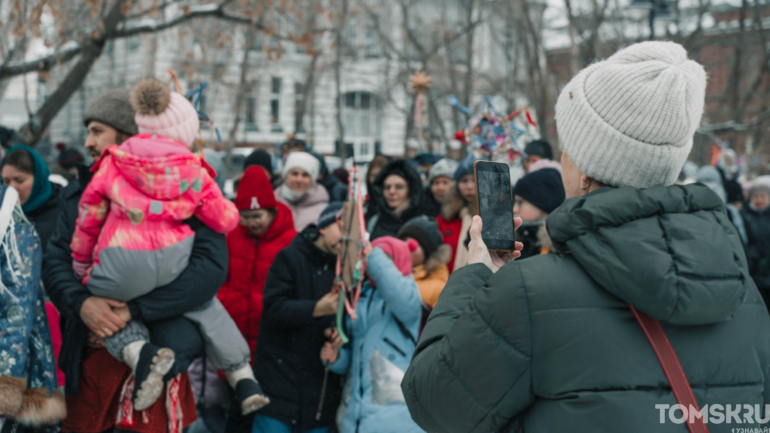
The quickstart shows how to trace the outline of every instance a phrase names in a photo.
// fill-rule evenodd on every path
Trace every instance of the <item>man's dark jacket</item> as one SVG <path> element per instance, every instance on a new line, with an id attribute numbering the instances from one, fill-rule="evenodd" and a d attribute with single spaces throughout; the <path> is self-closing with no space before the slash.
<path id="1" fill-rule="evenodd" d="M 453 273 L 425 327 L 401 386 L 414 420 L 428 432 L 687 432 L 686 426 L 669 421 L 667 410 L 663 424 L 657 404 L 677 404 L 668 382 L 649 343 L 627 304 L 662 322 L 700 406 L 749 404 L 763 409 L 770 396 L 770 317 L 749 274 L 741 242 L 718 196 L 701 184 L 643 189 L 606 187 L 580 198 L 569 199 L 549 216 L 546 226 L 557 250 L 571 254 L 548 254 L 508 263 L 495 274 L 484 264 L 471 264 Z M 714 423 L 707 424 L 711 433 L 731 432 L 736 427 L 764 427 L 758 424 Z"/>
<path id="2" fill-rule="evenodd" d="M 133 320 L 142 320 L 150 329 L 152 335 L 167 335 L 184 345 L 174 347 L 177 351 L 177 361 L 174 368 L 175 372 L 186 371 L 189 358 L 200 352 L 199 348 L 189 346 L 200 345 L 200 335 L 192 336 L 188 339 L 180 339 L 179 336 L 153 329 L 153 324 L 165 323 L 201 305 L 214 297 L 226 277 L 228 258 L 225 236 L 217 233 L 196 219 L 186 221 L 195 232 L 195 239 L 189 265 L 175 281 L 127 303 Z M 59 360 L 59 366 L 66 376 L 66 392 L 71 395 L 77 395 L 77 385 L 80 372 L 80 362 L 86 336 L 88 330 L 80 316 L 82 304 L 91 294 L 74 275 L 70 245 L 75 229 L 80 198 L 91 177 L 91 172 L 86 168 L 80 172 L 80 181 L 71 182 L 62 192 L 56 225 L 44 257 L 42 276 L 47 293 L 61 314 L 62 345 Z M 191 326 L 184 329 L 196 330 Z"/>
<path id="3" fill-rule="evenodd" d="M 750 272 L 756 284 L 762 293 L 766 300 L 770 299 L 770 206 L 761 211 L 757 211 L 752 208 L 750 204 L 746 204 L 742 212 L 747 234 L 748 242 L 746 249 Z"/>
<path id="4" fill-rule="evenodd" d="M 52 183 L 53 192 L 50 198 L 38 208 L 25 214 L 29 220 L 33 223 L 36 230 L 40 238 L 42 248 L 44 255 L 47 250 L 48 242 L 55 228 L 59 209 L 59 205 L 60 195 L 63 189 L 61 185 Z"/>
<path id="5" fill-rule="evenodd" d="M 330 292 L 335 276 L 336 256 L 322 251 L 313 243 L 317 236 L 317 228 L 312 224 L 295 237 L 290 245 L 278 253 L 268 272 L 264 291 L 262 320 L 254 364 L 255 373 L 264 391 L 271 398 L 271 404 L 260 410 L 260 414 L 278 419 L 304 431 L 334 425 L 336 411 L 340 404 L 341 392 L 340 376 L 329 374 L 320 421 L 315 419 L 320 400 L 324 374 L 324 368 L 320 359 L 321 348 L 326 340 L 323 334 L 325 329 L 333 326 L 334 316 L 313 318 L 313 312 L 316 302 Z"/>

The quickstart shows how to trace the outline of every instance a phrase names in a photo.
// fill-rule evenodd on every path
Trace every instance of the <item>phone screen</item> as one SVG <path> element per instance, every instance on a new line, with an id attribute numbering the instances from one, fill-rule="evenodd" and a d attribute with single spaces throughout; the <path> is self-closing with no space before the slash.
<path id="1" fill-rule="evenodd" d="M 515 242 L 511 193 L 510 172 L 507 165 L 499 163 L 479 162 L 476 167 L 479 212 L 483 222 L 482 236 L 489 249 L 513 250 Z"/>

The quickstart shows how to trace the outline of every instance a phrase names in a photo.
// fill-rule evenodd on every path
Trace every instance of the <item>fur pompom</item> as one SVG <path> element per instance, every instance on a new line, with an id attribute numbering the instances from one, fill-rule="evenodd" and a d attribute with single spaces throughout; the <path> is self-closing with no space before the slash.
<path id="1" fill-rule="evenodd" d="M 51 424 L 59 422 L 66 418 L 67 414 L 65 399 L 58 389 L 51 394 L 42 389 L 29 389 L 24 391 L 23 402 L 22 408 L 14 418 L 16 420 L 27 426 L 37 426 L 45 424 Z"/>
<path id="2" fill-rule="evenodd" d="M 130 93 L 130 103 L 135 112 L 139 114 L 156 116 L 162 113 L 168 107 L 171 96 L 170 91 L 167 85 L 154 78 L 148 78 L 141 80 L 134 85 Z"/>
<path id="3" fill-rule="evenodd" d="M 0 376 L 0 415 L 3 415 L 7 417 L 12 417 L 18 413 L 21 410 L 23 402 L 23 394 L 26 387 L 26 382 L 24 379 L 6 376 Z"/>

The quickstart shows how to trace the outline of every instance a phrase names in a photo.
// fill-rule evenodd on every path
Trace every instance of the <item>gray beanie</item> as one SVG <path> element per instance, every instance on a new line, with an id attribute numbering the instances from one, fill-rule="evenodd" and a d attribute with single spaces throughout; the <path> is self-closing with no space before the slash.
<path id="1" fill-rule="evenodd" d="M 97 121 L 108 125 L 123 133 L 128 134 L 132 136 L 138 134 L 138 129 L 135 120 L 135 113 L 129 101 L 129 94 L 127 90 L 123 89 L 111 89 L 99 94 L 86 111 L 83 121 L 86 128 L 90 121 Z"/>
<path id="2" fill-rule="evenodd" d="M 432 184 L 433 180 L 438 177 L 442 177 L 443 176 L 452 179 L 457 168 L 459 163 L 453 160 L 447 158 L 443 158 L 435 163 L 429 170 L 429 174 L 428 185 Z"/>
<path id="3" fill-rule="evenodd" d="M 557 128 L 561 146 L 575 164 L 585 175 L 611 186 L 627 186 L 645 188 L 660 184 L 673 185 L 693 145 L 693 136 L 701 121 L 705 99 L 706 73 L 701 65 L 688 59 L 686 50 L 680 45 L 672 42 L 643 42 L 623 49 L 608 59 L 590 66 L 573 78 L 560 94 L 555 108 Z"/>

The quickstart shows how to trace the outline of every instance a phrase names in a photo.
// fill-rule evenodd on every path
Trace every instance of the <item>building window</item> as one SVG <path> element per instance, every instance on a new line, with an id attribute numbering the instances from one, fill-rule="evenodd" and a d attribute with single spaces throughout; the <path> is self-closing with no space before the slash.
<path id="1" fill-rule="evenodd" d="M 272 77 L 271 82 L 270 116 L 271 130 L 273 132 L 282 132 L 280 125 L 280 100 L 282 84 L 282 79 L 279 77 Z"/>
<path id="2" fill-rule="evenodd" d="M 358 37 L 357 24 L 352 22 L 349 22 L 343 31 L 342 37 L 343 45 L 343 55 L 350 57 L 357 57 L 357 54 L 359 41 Z"/>
<path id="3" fill-rule="evenodd" d="M 366 92 L 350 92 L 343 95 L 343 123 L 345 134 L 346 144 L 352 144 L 353 154 L 357 161 L 367 161 L 373 158 L 382 134 L 381 121 L 382 115 L 379 100 L 376 95 Z"/>
<path id="4" fill-rule="evenodd" d="M 257 97 L 251 94 L 246 100 L 245 127 L 247 131 L 258 131 L 257 122 Z"/>
<path id="5" fill-rule="evenodd" d="M 378 34 L 375 30 L 371 28 L 367 28 L 365 34 L 365 43 L 364 41 L 365 56 L 368 58 L 376 58 L 380 56 L 380 50 Z"/>
<path id="6" fill-rule="evenodd" d="M 301 107 L 304 103 L 305 95 L 305 87 L 303 83 L 299 82 L 294 82 L 295 100 L 295 113 L 299 113 L 301 111 L 306 111 L 306 107 Z M 306 132 L 304 125 L 307 118 L 307 113 L 305 112 L 303 116 L 303 121 L 299 126 L 297 132 Z"/>

